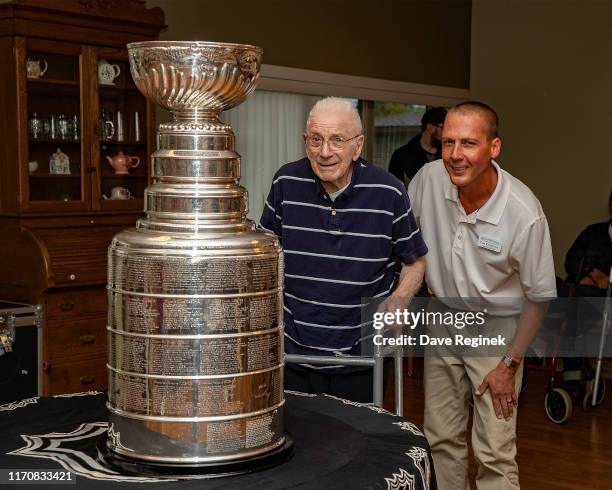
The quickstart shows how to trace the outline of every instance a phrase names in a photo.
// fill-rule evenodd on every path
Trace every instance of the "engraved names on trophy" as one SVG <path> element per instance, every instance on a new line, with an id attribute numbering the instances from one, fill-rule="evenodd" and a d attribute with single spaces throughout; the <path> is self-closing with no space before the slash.
<path id="1" fill-rule="evenodd" d="M 141 414 L 146 414 L 149 410 L 150 399 L 148 397 L 147 384 L 145 379 L 131 376 L 119 375 L 110 370 L 108 378 L 109 384 L 108 393 L 109 401 L 112 405 L 125 411 Z"/>
<path id="2" fill-rule="evenodd" d="M 273 412 L 249 418 L 245 420 L 235 420 L 224 422 L 208 423 L 206 429 L 206 445 L 207 452 L 212 454 L 232 452 L 238 450 L 251 449 L 259 447 L 265 447 L 275 440 L 282 436 L 282 411 L 276 410 Z"/>
<path id="3" fill-rule="evenodd" d="M 194 257 L 186 261 L 184 257 L 162 256 L 164 257 L 134 255 L 116 258 L 125 260 L 125 276 L 118 278 L 117 288 L 121 290 L 151 293 L 172 294 L 226 294 L 255 292 L 272 290 L 278 287 L 278 258 L 274 256 L 253 256 L 222 258 L 213 258 L 204 256 Z"/>
<path id="4" fill-rule="evenodd" d="M 193 383 L 184 380 L 167 378 L 165 379 L 145 379 L 144 385 L 148 390 L 148 414 L 152 415 L 169 416 L 193 416 Z"/>
<path id="5" fill-rule="evenodd" d="M 250 337 L 247 346 L 247 353 L 246 357 L 247 363 L 247 370 L 250 371 L 262 369 L 266 368 L 272 359 L 278 359 L 279 345 L 280 337 L 277 331 L 276 335 L 261 335 L 254 337 Z"/>
<path id="6" fill-rule="evenodd" d="M 281 403 L 282 376 L 279 368 L 269 371 L 240 376 L 216 379 L 192 379 L 150 378 L 113 371 L 109 372 L 109 401 L 119 409 L 128 412 L 153 416 L 184 417 L 194 416 L 203 417 L 256 412 Z"/>
<path id="7" fill-rule="evenodd" d="M 163 334 L 192 334 L 237 333 L 270 329 L 278 326 L 280 316 L 279 305 L 279 292 L 269 292 L 254 296 L 203 298 L 177 298 L 141 296 L 133 296 L 126 294 L 111 293 L 109 300 L 110 327 L 136 333 Z"/>
<path id="8" fill-rule="evenodd" d="M 282 338 L 278 330 L 250 336 L 187 339 L 183 338 L 159 338 L 136 335 L 124 335 L 117 331 L 109 331 L 109 366 L 132 373 L 175 376 L 212 375 L 242 373 L 271 368 L 280 365 Z"/>
<path id="9" fill-rule="evenodd" d="M 154 213 L 158 211 L 177 213 L 191 213 L 195 212 L 207 214 L 219 214 L 217 213 L 229 214 L 233 213 L 238 214 L 243 213 L 246 208 L 245 196 L 235 196 L 223 198 L 218 196 L 213 197 L 171 196 L 149 193 L 148 196 L 146 210 Z"/>
<path id="10" fill-rule="evenodd" d="M 222 379 L 210 380 L 210 382 L 198 385 L 198 393 L 197 410 L 199 415 L 214 415 L 220 413 L 228 413 L 230 414 L 243 412 L 246 404 L 241 393 L 237 393 L 237 378 L 224 378 Z"/>
<path id="11" fill-rule="evenodd" d="M 245 448 L 244 437 L 244 431 L 240 421 L 228 421 L 212 424 L 208 424 L 206 432 L 207 451 L 212 454 L 221 453 L 232 452 Z"/>
<path id="12" fill-rule="evenodd" d="M 245 441 L 245 445 L 247 448 L 258 447 L 269 443 L 273 439 L 275 435 L 273 430 L 271 430 L 273 418 L 272 414 L 266 414 L 259 417 L 246 421 Z"/>

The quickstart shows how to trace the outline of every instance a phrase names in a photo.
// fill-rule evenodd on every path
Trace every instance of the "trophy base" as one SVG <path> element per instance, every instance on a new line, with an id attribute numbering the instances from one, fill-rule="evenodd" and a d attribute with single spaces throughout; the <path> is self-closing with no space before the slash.
<path id="1" fill-rule="evenodd" d="M 106 467 L 123 475 L 136 476 L 164 479 L 207 479 L 237 475 L 265 470 L 288 461 L 293 456 L 294 446 L 293 438 L 286 432 L 284 444 L 267 453 L 246 459 L 227 462 L 203 463 L 160 463 L 131 459 L 109 450 L 107 446 L 107 432 L 97 439 L 96 445 L 99 462 Z"/>

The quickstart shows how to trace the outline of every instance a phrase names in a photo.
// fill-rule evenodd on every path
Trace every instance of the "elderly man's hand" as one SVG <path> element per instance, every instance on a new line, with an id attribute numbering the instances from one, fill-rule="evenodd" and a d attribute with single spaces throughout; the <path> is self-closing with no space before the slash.
<path id="1" fill-rule="evenodd" d="M 497 367 L 488 373 L 475 393 L 478 396 L 482 396 L 488 390 L 490 394 L 496 416 L 499 420 L 503 416 L 507 421 L 512 415 L 513 409 L 518 403 L 518 398 L 515 389 L 515 378 L 516 370 L 509 368 L 504 364 L 500 362 Z"/>
<path id="2" fill-rule="evenodd" d="M 395 313 L 397 310 L 402 311 L 407 308 L 410 302 L 410 299 L 394 294 L 392 294 L 380 303 L 377 309 L 378 312 L 390 312 Z"/>

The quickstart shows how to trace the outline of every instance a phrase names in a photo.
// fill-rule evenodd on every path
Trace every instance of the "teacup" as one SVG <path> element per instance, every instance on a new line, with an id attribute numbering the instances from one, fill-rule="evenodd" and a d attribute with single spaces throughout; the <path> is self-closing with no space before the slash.
<path id="1" fill-rule="evenodd" d="M 119 187 L 112 187 L 111 192 L 110 199 L 123 200 L 130 199 L 134 199 L 134 198 L 131 194 L 131 193 L 128 188 L 121 187 L 117 186 Z"/>

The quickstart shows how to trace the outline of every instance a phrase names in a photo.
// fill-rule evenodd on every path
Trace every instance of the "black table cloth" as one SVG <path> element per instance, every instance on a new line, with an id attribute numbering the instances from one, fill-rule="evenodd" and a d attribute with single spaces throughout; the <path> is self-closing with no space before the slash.
<path id="1" fill-rule="evenodd" d="M 104 393 L 90 392 L 44 398 L 32 398 L 0 406 L 0 469 L 31 470 L 68 469 L 76 475 L 76 486 L 55 484 L 50 488 L 131 489 L 249 489 L 283 489 L 288 488 L 311 489 L 435 489 L 431 458 L 426 440 L 420 430 L 412 423 L 376 407 L 356 403 L 326 395 L 311 395 L 286 391 L 285 427 L 295 440 L 294 455 L 288 462 L 267 470 L 241 475 L 203 480 L 165 480 L 121 475 L 102 466 L 96 459 L 96 441 L 107 429 Z M 43 488 L 47 485 L 33 485 L 32 488 Z"/>

